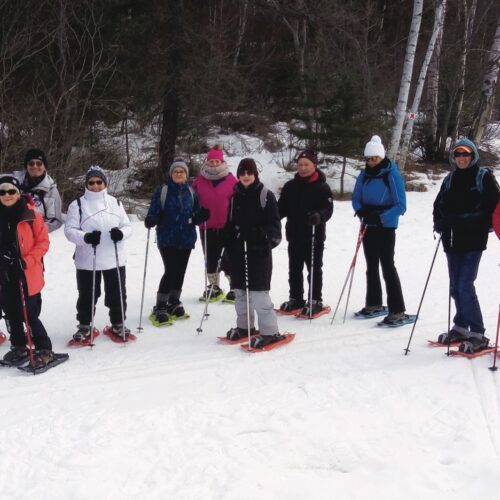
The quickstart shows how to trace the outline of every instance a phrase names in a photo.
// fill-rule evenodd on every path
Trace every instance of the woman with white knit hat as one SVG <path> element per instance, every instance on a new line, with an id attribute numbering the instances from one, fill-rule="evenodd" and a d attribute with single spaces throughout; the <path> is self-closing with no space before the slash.
<path id="1" fill-rule="evenodd" d="M 407 323 L 409 318 L 405 313 L 405 306 L 399 277 L 394 264 L 395 233 L 400 216 L 406 211 L 406 198 L 404 182 L 395 163 L 386 157 L 385 149 L 379 136 L 375 134 L 366 145 L 364 151 L 366 165 L 357 179 L 352 198 L 352 205 L 355 213 L 367 228 L 362 242 L 367 266 L 367 289 L 365 307 L 357 313 L 358 317 L 376 317 L 388 313 L 383 322 L 390 326 L 397 326 Z M 378 266 L 381 265 L 387 293 L 387 308 L 383 307 L 382 292 Z"/>

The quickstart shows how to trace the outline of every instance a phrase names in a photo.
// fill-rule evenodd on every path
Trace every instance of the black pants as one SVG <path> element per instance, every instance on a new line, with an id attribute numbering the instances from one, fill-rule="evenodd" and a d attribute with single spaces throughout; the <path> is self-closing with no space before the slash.
<path id="1" fill-rule="evenodd" d="M 217 272 L 217 266 L 220 255 L 224 246 L 223 241 L 223 229 L 203 229 L 200 225 L 200 237 L 203 249 L 207 262 L 207 273 L 212 274 Z M 221 269 L 229 278 L 230 274 L 230 262 L 225 251 L 221 261 Z M 206 243 L 208 248 L 205 248 L 205 230 L 206 232 Z"/>
<path id="2" fill-rule="evenodd" d="M 22 347 L 26 346 L 27 340 L 24 329 L 24 316 L 20 294 L 19 286 L 17 282 L 9 282 L 2 286 L 2 308 L 4 312 L 7 328 L 10 334 L 10 339 L 12 346 L 18 347 Z M 28 320 L 31 330 L 34 345 L 37 350 L 45 349 L 52 350 L 52 345 L 44 326 L 38 317 L 41 311 L 42 300 L 40 293 L 32 296 L 28 296 L 25 288 L 25 300 Z"/>
<path id="3" fill-rule="evenodd" d="M 289 286 L 290 290 L 289 297 L 299 300 L 303 299 L 304 290 L 303 281 L 303 268 L 305 263 L 308 273 L 307 279 L 310 286 L 311 266 L 311 259 L 312 241 L 298 241 L 294 240 L 289 242 L 288 246 L 289 266 Z M 322 276 L 324 241 L 316 241 L 314 247 L 314 260 L 312 296 L 312 300 L 322 301 L 322 284 L 323 280 Z"/>
<path id="4" fill-rule="evenodd" d="M 395 228 L 368 227 L 363 240 L 363 247 L 366 260 L 367 269 L 366 273 L 367 281 L 366 306 L 375 306 L 383 304 L 381 283 L 379 273 L 379 263 L 381 267 L 384 280 L 386 285 L 387 299 L 387 305 L 390 313 L 405 312 L 405 305 L 400 282 L 398 274 L 394 264 L 394 252 L 396 235 Z"/>
<path id="5" fill-rule="evenodd" d="M 109 316 L 112 325 L 122 324 L 122 318 L 120 298 L 120 290 L 116 268 L 102 271 L 96 271 L 95 282 L 95 289 L 94 312 L 97 301 L 101 294 L 101 274 L 104 280 L 105 306 L 109 308 Z M 86 270 L 77 270 L 76 274 L 77 278 L 78 297 L 77 304 L 77 319 L 80 324 L 85 325 L 90 325 L 92 317 L 92 271 Z M 125 266 L 119 267 L 122 287 L 123 307 L 123 316 L 125 316 L 127 306 L 126 299 L 126 289 L 125 285 L 126 277 Z"/>
<path id="6" fill-rule="evenodd" d="M 191 253 L 191 249 L 183 249 L 172 247 L 159 248 L 164 266 L 164 273 L 160 281 L 158 293 L 167 294 L 174 290 L 182 291 L 185 274 L 187 266 Z"/>

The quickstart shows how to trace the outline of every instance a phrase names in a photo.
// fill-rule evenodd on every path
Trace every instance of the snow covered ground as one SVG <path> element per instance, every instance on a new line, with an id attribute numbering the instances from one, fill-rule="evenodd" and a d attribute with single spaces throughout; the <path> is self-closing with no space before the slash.
<path id="1" fill-rule="evenodd" d="M 500 467 L 500 373 L 489 372 L 492 356 L 470 360 L 445 356 L 443 349 L 427 347 L 427 341 L 446 329 L 448 282 L 444 255 L 440 249 L 408 357 L 403 354 L 412 327 L 378 329 L 375 320 L 353 320 L 352 315 L 364 302 L 364 258 L 359 259 L 346 321 L 342 323 L 343 308 L 332 326 L 327 315 L 312 322 L 280 317 L 280 329 L 298 333 L 293 343 L 268 353 L 248 355 L 237 346 L 218 345 L 216 338 L 236 323 L 231 305 L 213 304 L 200 336 L 196 332 L 204 306 L 197 299 L 203 288 L 203 259 L 199 244 L 191 256 L 182 299 L 192 318 L 160 330 L 143 321 L 144 330 L 135 344 L 117 345 L 101 335 L 93 349 L 70 350 L 70 361 L 44 374 L 34 377 L 6 367 L 0 371 L 0 499 L 74 499 L 279 500 L 443 499 L 500 498 L 498 479 Z M 431 208 L 437 189 L 436 185 L 427 193 L 408 193 L 408 212 L 402 217 L 397 240 L 396 259 L 409 312 L 416 312 L 437 242 L 432 235 Z M 76 285 L 72 257 L 73 249 L 60 230 L 51 235 L 51 248 L 46 258 L 46 282 L 42 316 L 57 351 L 62 352 L 75 329 Z M 324 299 L 335 307 L 354 251 L 359 226 L 348 202 L 336 202 L 334 217 L 329 224 L 324 267 Z M 500 244 L 493 235 L 483 256 L 477 286 L 489 337 L 494 341 L 499 302 Z M 128 325 L 134 330 L 138 325 L 146 236 L 142 223 L 134 222 L 134 234 L 128 245 L 127 285 L 129 298 Z M 276 304 L 287 298 L 287 245 L 285 241 L 276 249 L 272 296 Z M 162 267 L 152 234 L 144 317 L 152 307 Z M 96 321 L 100 329 L 106 324 L 107 316 L 101 296 Z M 0 349 L 0 356 L 9 348 L 5 343 Z"/>

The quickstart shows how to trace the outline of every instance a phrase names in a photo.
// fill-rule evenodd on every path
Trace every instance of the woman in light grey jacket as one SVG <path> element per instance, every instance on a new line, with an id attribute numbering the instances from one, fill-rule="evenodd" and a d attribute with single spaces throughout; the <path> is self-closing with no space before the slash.
<path id="1" fill-rule="evenodd" d="M 43 151 L 39 149 L 29 149 L 26 154 L 24 164 L 25 170 L 14 172 L 14 176 L 20 181 L 22 193 L 29 193 L 34 202 L 36 211 L 41 215 L 47 227 L 49 233 L 59 228 L 62 224 L 61 203 L 61 199 L 55 182 L 47 172 L 47 160 Z"/>

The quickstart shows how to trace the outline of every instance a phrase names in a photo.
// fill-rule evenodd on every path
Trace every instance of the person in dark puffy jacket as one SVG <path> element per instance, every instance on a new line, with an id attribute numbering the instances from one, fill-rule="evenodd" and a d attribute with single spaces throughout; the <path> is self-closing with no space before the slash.
<path id="1" fill-rule="evenodd" d="M 331 218 L 333 211 L 333 201 L 332 192 L 326 181 L 325 175 L 317 167 L 318 163 L 316 151 L 307 149 L 298 153 L 298 171 L 294 178 L 286 183 L 283 188 L 278 202 L 280 217 L 287 218 L 286 227 L 286 236 L 288 243 L 289 269 L 289 300 L 280 305 L 280 311 L 284 313 L 298 313 L 309 316 L 310 313 L 314 315 L 324 310 L 322 299 L 322 274 L 324 243 L 326 236 L 326 222 Z M 312 289 L 312 304 L 306 305 L 304 298 L 303 269 L 305 264 L 309 273 L 307 282 L 311 283 L 312 230 L 315 226 L 314 253 L 314 267 Z"/>
<path id="2" fill-rule="evenodd" d="M 499 188 L 493 175 L 489 170 L 479 167 L 479 153 L 475 144 L 466 138 L 462 138 L 450 149 L 449 162 L 453 169 L 444 180 L 434 203 L 433 217 L 435 231 L 441 234 L 443 246 L 447 258 L 450 283 L 450 293 L 455 302 L 456 312 L 452 329 L 438 337 L 438 341 L 442 343 L 461 342 L 459 350 L 466 353 L 478 352 L 487 348 L 490 340 L 484 336 L 485 330 L 481 311 L 474 285 L 482 254 L 486 248 L 492 216 L 499 199 Z"/>
<path id="3" fill-rule="evenodd" d="M 259 174 L 255 161 L 251 158 L 245 158 L 240 161 L 237 171 L 238 182 L 229 206 L 228 218 L 224 230 L 225 248 L 227 250 L 232 272 L 231 276 L 236 298 L 235 305 L 237 316 L 237 326 L 228 331 L 227 338 L 231 340 L 239 339 L 248 335 L 248 325 L 250 325 L 251 334 L 255 334 L 254 310 L 258 315 L 259 334 L 251 339 L 251 347 L 259 348 L 284 338 L 279 332 L 273 304 L 269 295 L 272 271 L 272 249 L 281 242 L 281 225 L 277 203 L 274 194 L 265 187 L 259 179 Z M 250 316 L 247 315 L 247 283 Z M 245 259 L 245 242 L 247 250 Z M 248 284 L 247 282 L 246 271 L 248 272 Z"/>
<path id="4" fill-rule="evenodd" d="M 360 218 L 362 224 L 367 225 L 363 240 L 363 246 L 367 267 L 366 274 L 367 288 L 365 306 L 357 315 L 372 317 L 384 314 L 386 310 L 382 303 L 382 291 L 379 270 L 380 264 L 386 287 L 388 310 L 389 314 L 383 319 L 384 323 L 395 325 L 406 323 L 409 317 L 405 313 L 405 305 L 399 277 L 394 262 L 394 255 L 396 236 L 399 218 L 406 210 L 406 197 L 404 183 L 397 166 L 393 161 L 386 157 L 385 149 L 379 136 L 375 135 L 366 145 L 364 151 L 366 166 L 361 172 L 357 179 L 352 197 L 352 205 L 356 215 Z"/>
<path id="5" fill-rule="evenodd" d="M 169 171 L 169 177 L 164 185 L 157 189 L 153 196 L 145 221 L 145 225 L 148 229 L 156 226 L 157 243 L 164 265 L 164 273 L 160 281 L 157 294 L 156 305 L 153 309 L 151 320 L 158 326 L 171 323 L 171 319 L 178 319 L 186 316 L 184 308 L 180 300 L 186 270 L 191 252 L 194 247 L 197 238 L 195 225 L 206 221 L 210 214 L 209 210 L 201 207 L 196 192 L 188 185 L 189 171 L 184 159 L 178 158 L 172 164 Z"/>

